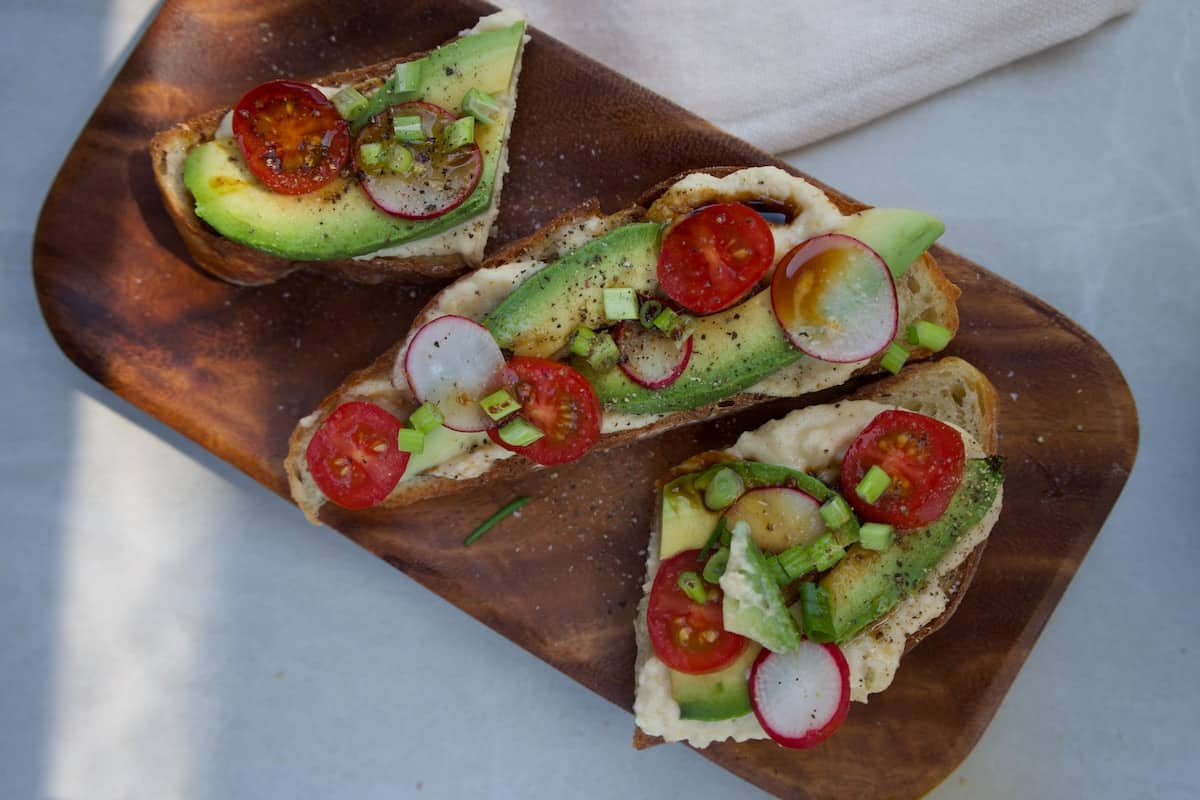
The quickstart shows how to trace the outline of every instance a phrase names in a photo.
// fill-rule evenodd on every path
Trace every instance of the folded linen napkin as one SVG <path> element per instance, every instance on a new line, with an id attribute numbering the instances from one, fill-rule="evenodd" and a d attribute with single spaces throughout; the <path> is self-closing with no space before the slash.
<path id="1" fill-rule="evenodd" d="M 853 127 L 1017 59 L 1088 32 L 1109 19 L 1131 11 L 1139 0 L 800 0 L 756 4 L 709 0 L 663 3 L 650 0 L 517 0 L 534 25 L 768 152 L 781 153 Z"/>

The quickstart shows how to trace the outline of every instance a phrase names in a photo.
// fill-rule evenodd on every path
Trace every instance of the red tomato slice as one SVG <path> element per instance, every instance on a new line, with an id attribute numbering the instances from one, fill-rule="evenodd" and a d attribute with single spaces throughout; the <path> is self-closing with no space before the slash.
<path id="1" fill-rule="evenodd" d="M 658 282 L 666 295 L 691 311 L 704 314 L 719 311 L 731 305 L 749 291 L 770 270 L 774 257 L 774 243 L 769 224 L 757 213 L 742 203 L 720 203 L 699 209 L 673 226 L 665 235 L 657 266 Z"/>
<path id="2" fill-rule="evenodd" d="M 366 508 L 378 504 L 387 497 L 403 475 L 410 458 L 409 453 L 398 450 L 397 438 L 401 422 L 387 411 L 371 403 L 356 401 L 341 404 L 326 418 L 311 440 L 306 451 L 306 460 L 311 474 L 324 495 L 339 506 L 352 509 Z"/>
<path id="3" fill-rule="evenodd" d="M 232 123 L 234 134 L 249 169 L 271 190 L 283 194 L 301 194 L 313 191 L 333 180 L 346 164 L 349 155 L 350 135 L 349 127 L 330 100 L 312 85 L 281 80 L 260 85 L 243 96 L 234 109 Z"/>
<path id="4" fill-rule="evenodd" d="M 699 550 L 687 550 L 672 557 L 661 563 L 653 584 L 647 606 L 647 623 L 650 640 L 658 657 L 671 669 L 691 674 L 703 674 L 721 669 L 739 656 L 747 645 L 747 639 L 723 628 L 723 594 L 719 586 L 700 579 L 709 597 L 704 604 L 695 603 L 679 586 L 679 576 L 688 570 L 700 575 L 702 564 L 698 560 Z"/>
<path id="5" fill-rule="evenodd" d="M 372 118 L 359 134 L 355 144 L 355 164 L 366 193 L 380 209 L 392 215 L 408 219 L 428 219 L 447 213 L 462 204 L 476 188 L 483 172 L 483 157 L 478 145 L 473 143 L 448 153 L 442 152 L 436 143 L 445 125 L 455 122 L 455 115 L 441 107 L 427 102 L 410 102 L 391 107 Z M 414 157 L 412 167 L 404 174 L 393 173 L 384 162 L 374 166 L 364 165 L 358 155 L 362 146 L 369 143 L 406 147 Z M 393 117 L 416 116 L 421 119 L 424 141 L 394 144 Z"/>
<path id="6" fill-rule="evenodd" d="M 962 438 L 958 432 L 946 424 L 927 416 L 903 410 L 888 410 L 877 415 L 851 445 L 842 464 L 841 483 L 844 495 L 860 516 L 866 520 L 889 524 L 901 529 L 917 528 L 931 523 L 944 513 L 962 479 L 965 451 Z M 855 488 L 872 465 L 878 465 L 892 478 L 891 483 L 875 503 L 868 503 L 856 494 Z"/>
<path id="7" fill-rule="evenodd" d="M 488 435 L 497 444 L 543 465 L 555 465 L 571 462 L 583 456 L 599 439 L 601 426 L 601 407 L 592 385 L 576 370 L 568 365 L 545 359 L 529 357 L 514 357 L 508 363 L 508 370 L 514 375 L 508 389 L 522 405 L 522 415 L 546 435 L 532 444 L 520 447 L 505 444 L 499 437 L 498 429 L 489 430 Z"/>

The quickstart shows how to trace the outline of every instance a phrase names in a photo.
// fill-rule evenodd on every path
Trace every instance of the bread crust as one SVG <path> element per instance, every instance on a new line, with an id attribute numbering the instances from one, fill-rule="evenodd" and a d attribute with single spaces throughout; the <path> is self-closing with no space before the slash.
<path id="1" fill-rule="evenodd" d="M 460 254 L 363 259 L 347 258 L 316 261 L 297 261 L 279 257 L 227 239 L 205 223 L 195 213 L 193 199 L 173 168 L 196 145 L 212 139 L 229 107 L 210 110 L 156 134 L 150 141 L 150 154 L 154 177 L 172 221 L 197 265 L 213 276 L 234 284 L 252 286 L 272 283 L 297 270 L 310 270 L 360 283 L 400 282 L 415 285 L 442 283 L 472 267 Z M 378 87 L 397 64 L 420 59 L 431 51 L 422 51 L 359 68 L 337 72 L 314 79 L 309 82 L 325 85 L 351 84 L 362 90 Z"/>
<path id="2" fill-rule="evenodd" d="M 390 380 L 392 368 L 406 341 L 402 339 L 367 367 L 352 374 L 323 400 L 315 412 L 293 431 L 285 465 L 294 498 L 311 522 L 319 522 L 320 496 L 307 473 L 303 455 L 319 421 L 344 402 L 365 396 L 357 390 L 365 383 Z M 406 480 L 376 509 L 395 509 L 425 499 L 470 489 L 485 482 L 509 480 L 541 468 L 520 456 L 495 461 L 484 475 L 467 480 L 423 475 Z M 721 416 L 732 414 L 778 397 L 743 392 L 713 403 L 686 411 L 672 413 L 645 427 L 603 434 L 594 449 L 603 450 L 622 446 L 672 429 Z M 555 238 L 586 221 L 597 218 L 598 201 L 592 200 L 566 212 L 526 238 L 511 243 L 483 263 L 481 270 L 496 268 L 520 258 L 550 259 L 559 254 Z M 961 291 L 940 271 L 930 253 L 925 253 L 910 269 L 942 302 L 938 322 L 954 332 L 959 327 L 955 302 Z M 638 203 L 601 219 L 611 227 L 645 219 L 645 207 Z M 696 171 L 720 177 L 743 167 L 716 167 L 684 173 L 653 188 L 641 199 L 649 203 L 675 181 Z M 409 330 L 417 330 L 434 316 L 440 294 L 435 295 L 415 317 Z M 845 214 L 860 210 L 861 206 L 830 195 Z M 878 373 L 878 358 L 855 372 L 855 376 Z M 402 416 L 411 411 L 412 406 L 393 401 L 389 410 Z M 912 359 L 924 358 L 932 353 L 919 347 L 912 351 Z M 373 397 L 371 402 L 389 405 Z"/>

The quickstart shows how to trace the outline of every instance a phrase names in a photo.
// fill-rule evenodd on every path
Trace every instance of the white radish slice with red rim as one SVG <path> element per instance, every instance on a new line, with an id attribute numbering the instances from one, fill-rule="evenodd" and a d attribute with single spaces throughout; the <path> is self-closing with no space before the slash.
<path id="1" fill-rule="evenodd" d="M 504 383 L 505 360 L 498 345 L 487 328 L 470 319 L 448 314 L 428 322 L 417 331 L 409 343 L 403 358 L 403 373 L 418 402 L 434 404 L 443 415 L 445 426 L 457 431 L 470 432 L 487 430 L 497 424 L 483 411 L 479 401 Z"/>
<path id="2" fill-rule="evenodd" d="M 850 692 L 848 664 L 840 649 L 832 643 L 820 644 L 804 639 L 797 649 L 780 654 L 764 649 L 750 669 L 749 686 L 752 708 L 760 724 L 771 739 L 788 748 L 809 748 L 825 740 L 840 726 L 848 712 Z"/>
<path id="3" fill-rule="evenodd" d="M 820 514 L 820 503 L 810 495 L 798 489 L 789 487 L 765 487 L 751 490 L 743 494 L 725 513 L 726 523 L 731 530 L 737 521 L 743 521 L 749 526 L 751 539 L 764 551 L 777 553 L 791 546 L 808 544 L 826 532 L 826 526 Z"/>
<path id="4" fill-rule="evenodd" d="M 805 241 L 784 256 L 777 265 L 771 285 L 771 301 L 776 318 L 791 342 L 806 355 L 828 362 L 846 363 L 869 359 L 885 349 L 895 336 L 898 323 L 898 304 L 893 277 L 885 261 L 867 245 L 852 237 L 841 234 L 825 234 Z"/>
<path id="5" fill-rule="evenodd" d="M 613 334 L 614 339 L 622 356 L 619 367 L 631 380 L 646 388 L 655 389 L 666 387 L 674 383 L 685 370 L 693 353 L 693 336 L 688 336 L 681 344 L 654 328 L 647 329 L 636 321 L 626 321 L 616 327 Z"/>

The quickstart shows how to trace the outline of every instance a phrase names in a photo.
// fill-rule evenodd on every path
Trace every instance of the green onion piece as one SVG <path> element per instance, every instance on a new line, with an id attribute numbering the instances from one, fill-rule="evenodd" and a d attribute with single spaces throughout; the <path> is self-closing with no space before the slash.
<path id="1" fill-rule="evenodd" d="M 635 290 L 631 288 L 603 288 L 603 299 L 605 315 L 609 321 L 616 321 L 634 319 L 638 319 L 638 303 Z"/>
<path id="2" fill-rule="evenodd" d="M 587 363 L 598 372 L 606 372 L 616 366 L 620 357 L 620 351 L 611 334 L 604 332 L 596 334 L 591 351 L 587 358 Z"/>
<path id="3" fill-rule="evenodd" d="M 492 124 L 500 113 L 502 109 L 498 101 L 489 94 L 477 88 L 473 87 L 465 93 L 462 103 L 462 112 L 470 115 L 481 123 L 486 124 Z"/>
<path id="4" fill-rule="evenodd" d="M 787 583 L 812 571 L 814 567 L 809 548 L 805 545 L 797 545 L 786 549 L 778 554 L 778 563 L 785 574 L 786 580 L 782 583 Z"/>
<path id="5" fill-rule="evenodd" d="M 413 155 L 409 149 L 402 145 L 398 144 L 390 148 L 388 168 L 392 173 L 399 175 L 404 175 L 411 171 L 414 163 Z"/>
<path id="6" fill-rule="evenodd" d="M 855 488 L 856 495 L 868 503 L 875 503 L 891 483 L 891 477 L 878 465 L 873 464 Z"/>
<path id="7" fill-rule="evenodd" d="M 869 550 L 878 551 L 884 550 L 892 544 L 894 536 L 894 526 L 877 523 L 865 523 L 860 528 L 860 538 L 859 542 L 862 547 Z"/>
<path id="8" fill-rule="evenodd" d="M 435 429 L 440 427 L 443 423 L 443 417 L 439 410 L 432 403 L 425 403 L 412 412 L 409 419 L 409 423 L 415 429 L 423 433 L 428 433 Z"/>
<path id="9" fill-rule="evenodd" d="M 845 549 L 858 541 L 860 528 L 857 519 L 852 517 L 845 525 L 835 528 L 831 530 L 837 543 Z"/>
<path id="10" fill-rule="evenodd" d="M 703 562 L 711 551 L 724 543 L 727 548 L 728 542 L 722 542 L 723 537 L 730 535 L 723 515 L 718 520 L 712 532 L 702 548 L 698 557 L 699 561 Z"/>
<path id="11" fill-rule="evenodd" d="M 654 325 L 655 319 L 660 315 L 663 310 L 663 306 L 659 301 L 653 300 L 648 300 L 641 304 L 639 311 L 639 320 L 644 328 L 650 328 Z"/>
<path id="12" fill-rule="evenodd" d="M 473 143 L 475 134 L 474 130 L 475 124 L 475 117 L 465 116 L 442 128 L 438 146 L 442 152 L 451 152 Z"/>
<path id="13" fill-rule="evenodd" d="M 694 602 L 701 605 L 705 604 L 707 600 L 707 592 L 700 577 L 697 573 L 690 571 L 685 571 L 678 576 L 677 583 L 680 589 Z"/>
<path id="14" fill-rule="evenodd" d="M 518 416 L 501 426 L 498 432 L 500 439 L 506 444 L 516 447 L 522 447 L 527 446 L 541 439 L 545 435 L 542 431 L 520 416 Z"/>
<path id="15" fill-rule="evenodd" d="M 718 583 L 720 579 L 723 575 L 729 558 L 730 552 L 728 548 L 722 547 L 717 550 L 713 554 L 706 562 L 702 574 L 705 581 L 714 584 Z"/>
<path id="16" fill-rule="evenodd" d="M 839 528 L 847 524 L 852 518 L 852 512 L 847 502 L 839 495 L 834 495 L 820 507 L 820 514 L 826 525 L 830 528 Z"/>
<path id="17" fill-rule="evenodd" d="M 366 97 L 353 86 L 345 86 L 332 96 L 332 101 L 340 115 L 345 119 L 350 120 L 355 118 L 367 109 L 368 101 Z"/>
<path id="18" fill-rule="evenodd" d="M 464 539 L 463 546 L 468 547 L 473 544 L 499 522 L 526 504 L 531 498 L 527 496 L 521 496 L 513 500 L 489 517 Z"/>
<path id="19" fill-rule="evenodd" d="M 402 62 L 395 65 L 393 72 L 384 87 L 389 90 L 392 101 L 390 105 L 415 99 L 420 87 L 423 58 L 412 61 Z"/>
<path id="20" fill-rule="evenodd" d="M 585 326 L 581 326 L 574 331 L 570 341 L 570 351 L 575 355 L 586 358 L 591 353 L 596 335 L 593 330 Z"/>
<path id="21" fill-rule="evenodd" d="M 744 482 L 738 473 L 728 468 L 721 468 L 713 476 L 704 490 L 704 503 L 707 508 L 716 511 L 723 510 L 733 504 L 744 491 Z"/>
<path id="22" fill-rule="evenodd" d="M 732 531 L 726 526 L 721 532 L 718 540 L 721 545 L 725 547 L 731 547 Z"/>
<path id="23" fill-rule="evenodd" d="M 820 572 L 830 569 L 844 557 L 845 551 L 831 533 L 826 533 L 808 545 L 813 563 L 814 569 Z"/>
<path id="24" fill-rule="evenodd" d="M 694 316 L 686 314 L 678 314 L 674 320 L 670 332 L 677 341 L 681 342 L 693 335 L 697 326 L 697 322 Z"/>
<path id="25" fill-rule="evenodd" d="M 383 144 L 378 142 L 369 142 L 360 146 L 358 155 L 360 164 L 364 166 L 371 167 L 377 166 L 382 163 L 385 154 Z"/>
<path id="26" fill-rule="evenodd" d="M 397 446 L 400 451 L 418 455 L 423 452 L 423 447 L 424 433 L 418 430 L 410 428 L 401 428 L 398 433 Z"/>
<path id="27" fill-rule="evenodd" d="M 520 410 L 522 405 L 506 389 L 501 389 L 480 400 L 480 405 L 491 419 L 498 421 Z"/>
<path id="28" fill-rule="evenodd" d="M 422 142 L 427 138 L 423 129 L 421 117 L 414 115 L 409 116 L 397 116 L 392 118 L 393 136 L 396 141 L 409 143 Z"/>
<path id="29" fill-rule="evenodd" d="M 909 352 L 899 345 L 893 342 L 887 347 L 880 362 L 880 366 L 893 374 L 897 374 L 906 362 L 909 356 Z"/>
<path id="30" fill-rule="evenodd" d="M 799 602 L 805 637 L 813 641 L 821 643 L 835 641 L 835 630 L 832 618 L 828 593 L 824 588 L 813 582 L 802 582 L 800 586 L 800 598 Z"/>
<path id="31" fill-rule="evenodd" d="M 791 578 L 782 564 L 777 555 L 769 554 L 765 554 L 764 559 L 767 569 L 775 583 L 780 586 L 785 586 L 791 582 Z"/>
<path id="32" fill-rule="evenodd" d="M 680 315 L 671 309 L 667 308 L 662 308 L 661 312 L 652 320 L 651 324 L 656 328 L 665 334 L 672 335 Z"/>
<path id="33" fill-rule="evenodd" d="M 945 327 L 923 320 L 919 320 L 915 324 L 907 326 L 906 330 L 908 342 L 913 345 L 925 348 L 935 352 L 943 350 L 949 343 L 952 337 L 951 331 Z"/>

